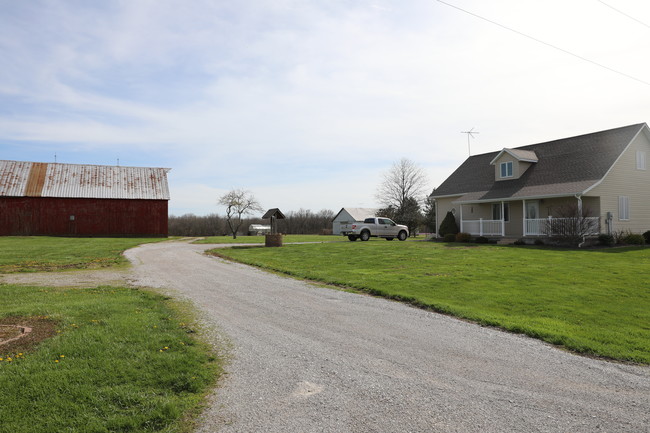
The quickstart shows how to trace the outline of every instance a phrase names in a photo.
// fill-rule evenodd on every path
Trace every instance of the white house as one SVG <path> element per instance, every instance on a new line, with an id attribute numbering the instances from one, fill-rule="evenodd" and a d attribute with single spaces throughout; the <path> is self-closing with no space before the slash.
<path id="1" fill-rule="evenodd" d="M 436 203 L 438 227 L 449 210 L 454 214 L 461 231 L 476 235 L 516 238 L 551 235 L 554 224 L 562 223 L 562 209 L 569 205 L 584 212 L 587 208 L 593 221 L 593 234 L 626 231 L 642 233 L 650 229 L 650 172 L 647 161 L 650 150 L 650 129 L 646 123 L 642 123 L 584 135 L 478 155 L 470 157 L 431 194 Z"/>
<path id="2" fill-rule="evenodd" d="M 344 207 L 337 213 L 332 222 L 332 233 L 335 235 L 341 235 L 341 224 L 347 224 L 358 221 L 362 221 L 366 218 L 376 216 L 379 209 L 373 208 L 354 208 Z"/>

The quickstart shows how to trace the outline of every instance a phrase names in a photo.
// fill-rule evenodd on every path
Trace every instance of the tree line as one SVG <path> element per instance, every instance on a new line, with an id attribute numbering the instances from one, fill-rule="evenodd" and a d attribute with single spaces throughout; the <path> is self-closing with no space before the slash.
<path id="1" fill-rule="evenodd" d="M 224 236 L 233 234 L 226 217 L 215 213 L 205 216 L 199 216 L 192 214 L 187 214 L 179 216 L 170 215 L 168 230 L 170 236 Z M 307 209 L 301 209 L 297 211 L 291 211 L 285 214 L 286 218 L 277 221 L 278 232 L 286 234 L 332 234 L 332 221 L 335 215 L 333 211 L 326 209 L 316 212 Z M 237 231 L 237 235 L 247 235 L 249 226 L 253 224 L 261 224 L 268 225 L 270 221 L 255 217 L 243 217 Z"/>

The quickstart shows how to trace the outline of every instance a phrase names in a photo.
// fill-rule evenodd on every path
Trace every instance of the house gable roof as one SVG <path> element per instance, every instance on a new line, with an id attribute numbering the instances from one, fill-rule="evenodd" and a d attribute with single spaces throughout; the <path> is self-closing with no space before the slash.
<path id="1" fill-rule="evenodd" d="M 538 159 L 520 178 L 501 182 L 495 180 L 492 164 L 505 150 L 478 155 L 470 157 L 431 194 L 432 198 L 451 196 L 460 196 L 458 202 L 485 201 L 573 195 L 582 193 L 603 179 L 613 165 L 635 137 L 644 129 L 648 129 L 646 123 L 642 123 L 614 129 L 511 149 L 506 149 L 520 156 L 532 155 L 528 152 L 534 152 Z"/>
<path id="2" fill-rule="evenodd" d="M 505 153 L 509 154 L 519 161 L 527 162 L 531 162 L 535 163 L 538 162 L 538 158 L 534 151 L 529 150 L 515 149 L 509 149 L 505 148 L 500 152 L 499 152 L 495 158 L 489 164 L 494 165 L 497 160 Z"/>
<path id="3" fill-rule="evenodd" d="M 11 197 L 41 197 L 74 198 L 131 199 L 170 200 L 167 177 L 168 168 L 110 166 L 72 164 L 27 162 L 0 160 L 0 196 Z"/>

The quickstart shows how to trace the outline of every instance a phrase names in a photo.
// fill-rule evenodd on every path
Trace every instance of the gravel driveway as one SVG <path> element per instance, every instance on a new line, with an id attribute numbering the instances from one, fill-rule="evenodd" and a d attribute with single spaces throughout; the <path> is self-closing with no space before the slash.
<path id="1" fill-rule="evenodd" d="M 198 432 L 281 432 L 285 433 L 340 432 L 650 432 L 650 368 L 594 360 L 570 354 L 535 340 L 491 329 L 381 299 L 324 288 L 203 255 L 203 250 L 214 246 L 169 242 L 143 245 L 125 253 L 134 265 L 128 278 L 132 284 L 156 287 L 193 301 L 204 314 L 205 320 L 217 330 L 213 336 L 221 345 L 229 341 L 231 359 L 225 376 L 202 420 Z"/>

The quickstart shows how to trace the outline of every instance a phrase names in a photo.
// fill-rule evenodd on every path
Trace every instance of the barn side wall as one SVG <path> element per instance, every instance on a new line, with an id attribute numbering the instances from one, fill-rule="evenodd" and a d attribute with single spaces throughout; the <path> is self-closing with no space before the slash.
<path id="1" fill-rule="evenodd" d="M 0 235 L 43 235 L 66 236 L 161 236 L 166 237 L 168 233 L 168 200 L 102 199 L 23 197 L 0 197 Z"/>

